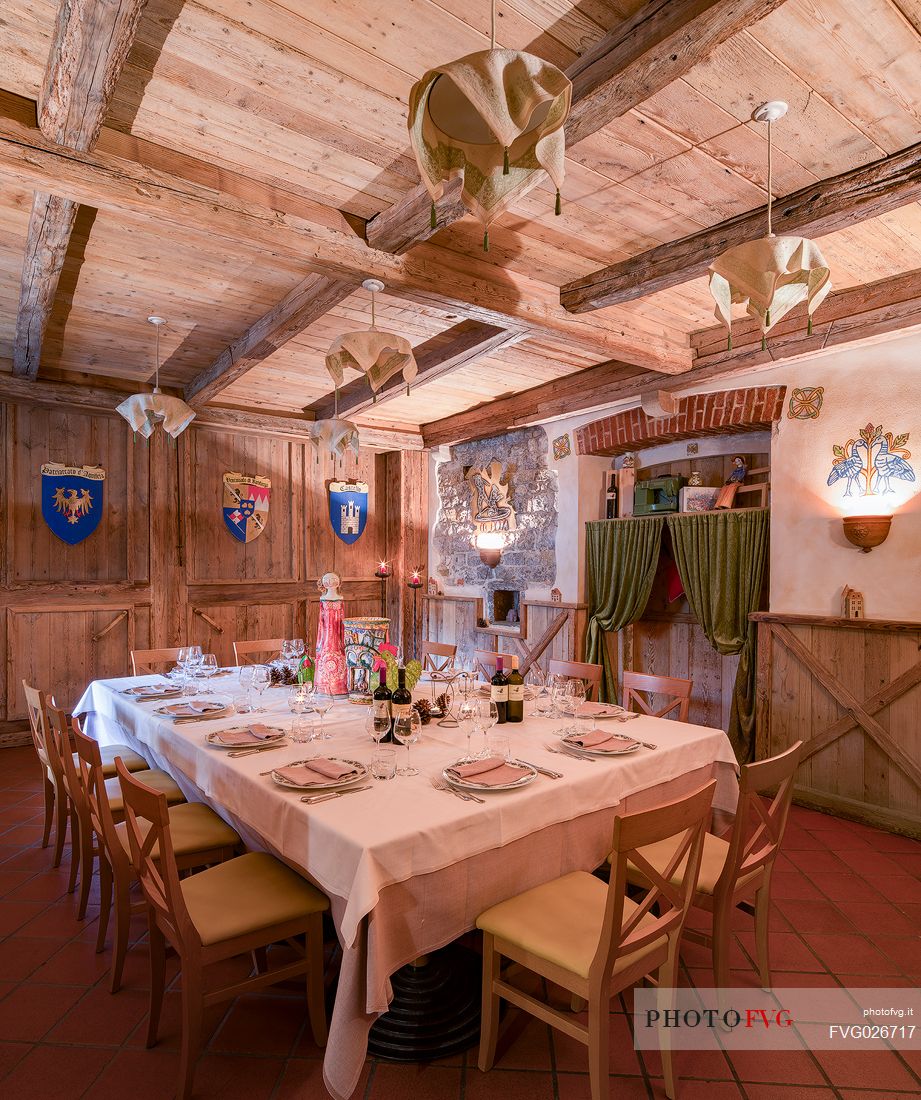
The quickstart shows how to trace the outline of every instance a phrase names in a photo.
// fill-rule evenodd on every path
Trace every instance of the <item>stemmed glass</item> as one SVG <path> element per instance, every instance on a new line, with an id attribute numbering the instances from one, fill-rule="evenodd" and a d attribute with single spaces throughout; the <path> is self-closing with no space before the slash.
<path id="1" fill-rule="evenodd" d="M 238 670 L 238 680 L 242 701 L 236 702 L 236 710 L 240 713 L 250 713 L 253 709 L 252 700 L 253 672 L 254 666 L 250 665 L 241 665 Z"/>
<path id="2" fill-rule="evenodd" d="M 483 735 L 483 746 L 481 750 L 477 755 L 482 756 L 486 754 L 486 744 L 488 731 L 496 725 L 498 721 L 498 708 L 496 703 L 490 700 L 484 699 L 478 700 L 479 706 L 479 719 L 478 726 Z"/>
<path id="3" fill-rule="evenodd" d="M 300 685 L 288 693 L 288 706 L 294 716 L 292 724 L 292 739 L 296 742 L 302 742 L 310 739 L 305 728 L 306 720 L 306 715 L 311 708 L 310 694 L 302 689 L 306 686 Z"/>
<path id="4" fill-rule="evenodd" d="M 215 654 L 209 653 L 202 655 L 199 671 L 199 675 L 205 680 L 205 684 L 201 689 L 201 694 L 209 694 L 213 693 L 210 687 L 210 680 L 218 672 L 218 662 Z"/>
<path id="5" fill-rule="evenodd" d="M 457 713 L 458 724 L 461 731 L 466 736 L 467 748 L 463 763 L 471 762 L 475 757 L 471 754 L 471 737 L 478 724 L 478 701 L 465 698 Z"/>
<path id="6" fill-rule="evenodd" d="M 394 725 L 394 735 L 398 741 L 406 746 L 407 750 L 405 767 L 396 769 L 399 775 L 412 776 L 419 774 L 417 769 L 412 766 L 410 760 L 410 745 L 416 743 L 421 736 L 422 724 L 421 717 L 416 709 L 411 709 L 408 713 L 396 718 Z"/>
<path id="7" fill-rule="evenodd" d="M 318 739 L 321 740 L 331 739 L 332 735 L 326 732 L 324 721 L 325 716 L 332 707 L 334 702 L 333 697 L 327 694 L 315 692 L 312 699 L 312 708 L 319 716 L 319 730 Z"/>
<path id="8" fill-rule="evenodd" d="M 379 744 L 391 729 L 391 721 L 389 715 L 383 715 L 375 712 L 375 708 L 372 706 L 368 708 L 365 723 L 365 729 L 373 741 Z"/>
<path id="9" fill-rule="evenodd" d="M 568 699 L 568 681 L 565 676 L 557 675 L 553 675 L 550 679 L 550 688 L 552 703 L 552 713 L 554 717 L 559 717 L 563 716 Z"/>
<path id="10" fill-rule="evenodd" d="M 572 678 L 568 684 L 568 693 L 569 699 L 573 708 L 574 716 L 578 716 L 579 709 L 586 700 L 586 690 L 584 681 L 579 678 Z"/>
<path id="11" fill-rule="evenodd" d="M 264 693 L 271 683 L 271 675 L 269 667 L 264 665 L 254 665 L 252 668 L 252 686 L 257 692 L 259 705 L 253 709 L 261 713 L 265 711 L 263 700 Z"/>
<path id="12" fill-rule="evenodd" d="M 305 651 L 304 639 L 295 638 L 290 641 L 293 657 L 298 663 L 303 656 Z"/>

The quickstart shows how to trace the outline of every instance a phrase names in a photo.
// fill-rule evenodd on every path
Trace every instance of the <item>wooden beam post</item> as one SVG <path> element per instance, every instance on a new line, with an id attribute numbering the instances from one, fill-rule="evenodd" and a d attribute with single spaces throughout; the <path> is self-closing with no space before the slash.
<path id="1" fill-rule="evenodd" d="M 414 630 L 420 650 L 423 639 L 423 599 L 428 573 L 428 487 L 429 460 L 426 452 L 391 452 L 385 456 L 386 484 L 386 554 L 393 567 L 393 576 L 388 585 L 388 615 L 391 621 L 391 640 L 402 647 L 405 659 L 411 659 Z M 406 582 L 415 568 L 423 579 L 423 588 L 417 592 L 415 602 Z M 415 624 L 413 617 L 414 602 L 416 611 Z"/>

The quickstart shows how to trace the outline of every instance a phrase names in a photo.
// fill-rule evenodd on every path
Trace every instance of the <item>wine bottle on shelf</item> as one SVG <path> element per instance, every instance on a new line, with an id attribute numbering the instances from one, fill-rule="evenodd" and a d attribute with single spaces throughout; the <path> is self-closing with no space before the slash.
<path id="1" fill-rule="evenodd" d="M 398 670 L 398 688 L 392 693 L 391 704 L 391 739 L 393 735 L 393 727 L 398 718 L 405 717 L 409 714 L 412 706 L 412 696 L 405 684 L 406 669 L 401 666 Z"/>
<path id="2" fill-rule="evenodd" d="M 509 683 L 503 671 L 504 661 L 503 656 L 497 656 L 495 673 L 491 679 L 491 701 L 496 704 L 498 713 L 498 724 L 507 722 L 507 710 L 509 687 Z"/>
<path id="3" fill-rule="evenodd" d="M 522 722 L 524 711 L 524 680 L 517 668 L 513 666 L 507 674 L 508 690 L 508 697 L 506 713 L 508 722 Z"/>
<path id="4" fill-rule="evenodd" d="M 392 694 L 386 684 L 386 672 L 381 672 L 379 685 L 373 693 L 372 704 L 374 717 L 388 720 L 391 724 L 391 728 L 381 739 L 381 743 L 392 743 L 392 716 L 391 712 Z"/>

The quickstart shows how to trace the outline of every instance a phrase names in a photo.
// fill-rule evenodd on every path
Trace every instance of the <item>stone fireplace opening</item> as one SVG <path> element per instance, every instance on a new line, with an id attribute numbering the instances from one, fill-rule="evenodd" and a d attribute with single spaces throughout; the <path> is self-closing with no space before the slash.
<path id="1" fill-rule="evenodd" d="M 518 624 L 520 617 L 520 602 L 521 594 L 519 590 L 512 590 L 495 588 L 490 594 L 491 598 L 488 610 L 488 620 L 494 624 Z M 510 619 L 509 612 L 515 612 Z"/>

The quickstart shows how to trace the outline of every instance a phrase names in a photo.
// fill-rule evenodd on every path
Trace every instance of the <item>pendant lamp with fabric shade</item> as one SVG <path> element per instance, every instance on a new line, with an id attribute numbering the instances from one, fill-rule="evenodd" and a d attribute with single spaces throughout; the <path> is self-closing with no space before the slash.
<path id="1" fill-rule="evenodd" d="M 423 181 L 432 198 L 432 229 L 436 223 L 435 201 L 442 196 L 445 182 L 458 175 L 463 175 L 462 202 L 484 224 L 484 250 L 489 250 L 488 226 L 516 201 L 538 184 L 546 172 L 556 189 L 556 213 L 560 214 L 560 189 L 564 176 L 565 141 L 563 128 L 571 106 L 572 84 L 560 69 L 529 53 L 495 47 L 495 0 L 492 0 L 491 47 L 429 70 L 411 89 L 408 122 L 410 138 Z"/>
<path id="2" fill-rule="evenodd" d="M 766 348 L 766 335 L 781 318 L 802 302 L 806 302 L 809 320 L 807 329 L 811 335 L 813 314 L 832 288 L 828 265 L 817 245 L 809 239 L 797 236 L 774 236 L 772 229 L 772 124 L 787 114 L 787 104 L 781 101 L 772 101 L 757 108 L 751 117 L 754 121 L 766 123 L 768 130 L 768 181 L 767 236 L 732 247 L 716 259 L 710 266 L 709 290 L 716 304 L 715 317 L 729 329 L 728 348 L 732 347 L 732 304 L 744 305 L 748 315 L 757 320 L 762 334 L 762 349 Z"/>
<path id="3" fill-rule="evenodd" d="M 134 394 L 117 406 L 116 410 L 128 423 L 135 433 L 139 433 L 147 440 L 158 426 L 162 426 L 165 433 L 174 439 L 185 430 L 196 416 L 195 411 L 180 398 L 161 394 L 159 387 L 160 351 L 159 346 L 160 328 L 167 323 L 163 317 L 149 316 L 147 321 L 155 326 L 156 336 L 155 361 L 155 384 L 152 392 Z"/>

